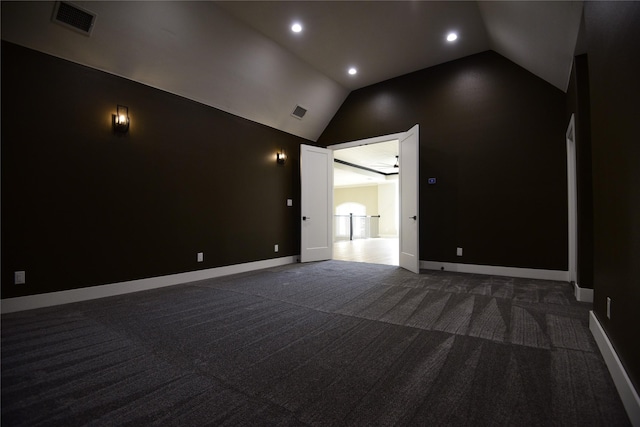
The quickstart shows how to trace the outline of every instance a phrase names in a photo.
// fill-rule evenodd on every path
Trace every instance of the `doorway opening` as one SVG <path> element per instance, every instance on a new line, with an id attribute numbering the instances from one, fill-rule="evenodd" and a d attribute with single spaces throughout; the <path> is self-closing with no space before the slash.
<path id="1" fill-rule="evenodd" d="M 419 245 L 419 226 L 420 222 L 419 203 L 419 125 L 417 124 L 405 132 L 335 145 L 324 148 L 301 144 L 300 149 L 301 215 L 301 240 L 300 262 L 307 262 L 333 259 L 333 168 L 333 152 L 340 149 L 378 143 L 396 139 L 398 143 L 398 175 L 399 223 L 398 232 L 399 236 L 398 247 L 399 266 L 416 274 L 420 274 Z"/>
<path id="2" fill-rule="evenodd" d="M 399 142 L 397 138 L 335 149 L 333 169 L 334 177 L 333 200 L 334 229 L 333 242 L 333 259 L 391 265 L 399 265 Z"/>

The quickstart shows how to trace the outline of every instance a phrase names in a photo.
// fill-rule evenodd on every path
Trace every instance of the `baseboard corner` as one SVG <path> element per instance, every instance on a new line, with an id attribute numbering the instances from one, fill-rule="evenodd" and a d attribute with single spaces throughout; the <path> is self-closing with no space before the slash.
<path id="1" fill-rule="evenodd" d="M 608 368 L 627 414 L 633 426 L 640 427 L 640 398 L 631 381 L 615 350 L 593 310 L 589 312 L 589 328 L 595 340 Z"/>
<path id="2" fill-rule="evenodd" d="M 574 292 L 576 300 L 580 302 L 593 303 L 594 293 L 593 289 L 580 287 L 578 283 L 574 283 Z"/>

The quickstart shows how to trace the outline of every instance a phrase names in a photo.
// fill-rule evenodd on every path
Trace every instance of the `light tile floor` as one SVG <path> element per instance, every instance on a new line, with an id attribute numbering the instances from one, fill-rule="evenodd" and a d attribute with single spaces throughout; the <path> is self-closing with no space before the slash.
<path id="1" fill-rule="evenodd" d="M 399 238 L 371 238 L 369 239 L 356 239 L 352 241 L 339 241 L 334 243 L 334 250 L 333 259 L 337 260 L 392 265 L 399 265 Z"/>

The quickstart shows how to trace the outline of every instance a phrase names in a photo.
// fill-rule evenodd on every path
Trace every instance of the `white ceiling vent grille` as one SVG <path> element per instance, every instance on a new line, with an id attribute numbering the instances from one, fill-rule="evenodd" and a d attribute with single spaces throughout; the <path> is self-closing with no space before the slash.
<path id="1" fill-rule="evenodd" d="M 290 114 L 294 117 L 300 119 L 302 119 L 307 112 L 307 109 L 304 108 L 298 105 L 297 105 L 293 112 Z"/>
<path id="2" fill-rule="evenodd" d="M 55 22 L 68 28 L 88 36 L 90 35 L 95 22 L 96 14 L 71 3 L 67 2 L 59 1 L 55 5 L 52 21 Z"/>

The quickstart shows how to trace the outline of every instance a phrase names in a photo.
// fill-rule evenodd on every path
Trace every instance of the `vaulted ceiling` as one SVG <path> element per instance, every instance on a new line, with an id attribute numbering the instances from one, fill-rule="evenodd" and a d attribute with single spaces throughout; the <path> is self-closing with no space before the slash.
<path id="1" fill-rule="evenodd" d="M 491 49 L 497 52 L 560 89 L 566 91 L 582 17 L 582 1 L 472 1 L 433 2 L 429 1 L 321 1 L 153 2 L 72 2 L 98 15 L 91 36 L 81 35 L 51 21 L 55 2 L 10 2 L 2 1 L 2 39 L 146 84 L 311 140 L 316 140 L 351 91 L 380 81 Z M 301 120 L 291 114 L 298 104 L 308 111 Z M 446 41 L 447 34 L 454 30 L 459 37 L 453 44 Z M 302 24 L 302 31 L 294 34 L 289 28 L 295 22 Z M 346 70 L 356 66 L 358 73 L 350 76 Z"/>

